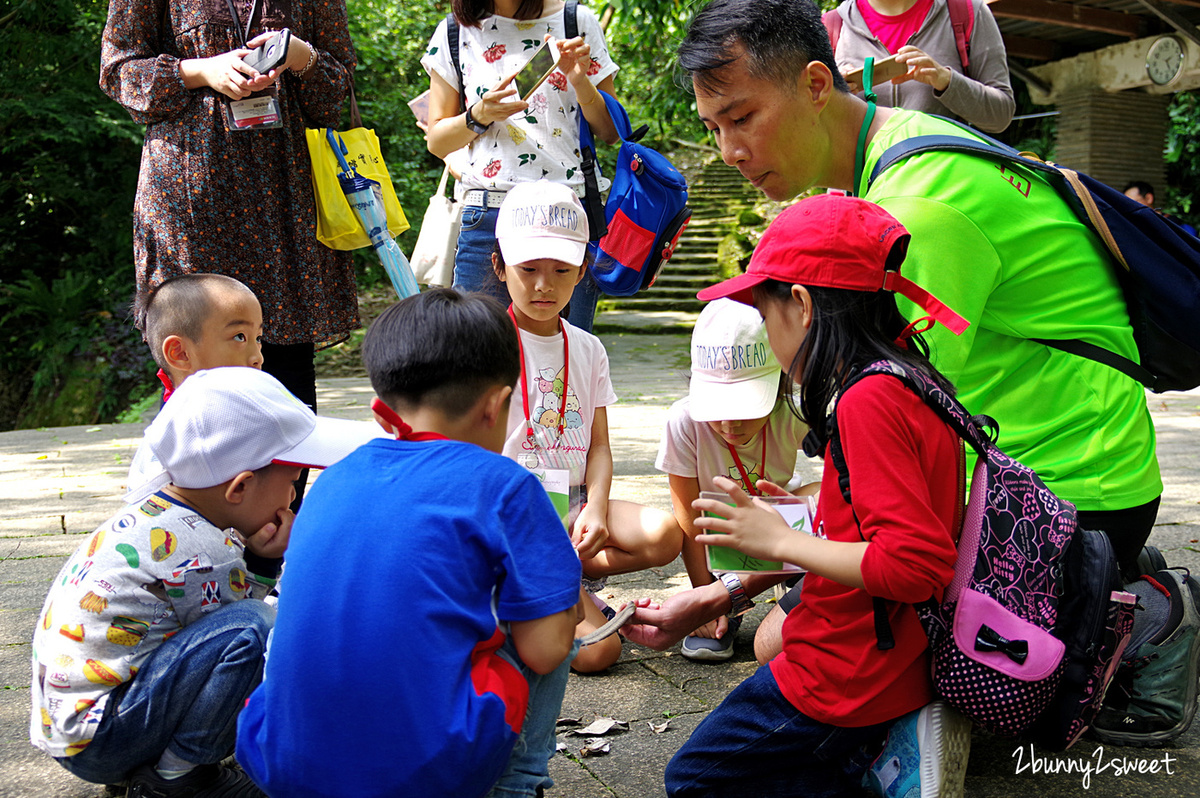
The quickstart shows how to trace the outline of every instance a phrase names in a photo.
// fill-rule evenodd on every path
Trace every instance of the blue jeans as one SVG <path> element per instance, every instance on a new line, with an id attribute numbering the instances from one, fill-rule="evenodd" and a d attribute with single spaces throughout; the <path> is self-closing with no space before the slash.
<path id="1" fill-rule="evenodd" d="M 118 783 L 140 765 L 156 762 L 166 749 L 185 760 L 199 764 L 218 762 L 234 749 L 238 713 L 262 678 L 265 644 L 274 622 L 275 610 L 256 600 L 247 599 L 227 605 L 186 627 L 160 645 L 143 664 L 134 678 L 113 690 L 93 741 L 80 754 L 56 760 L 80 779 L 95 783 Z"/>
<path id="2" fill-rule="evenodd" d="M 497 299 L 506 307 L 511 303 L 507 289 L 495 274 L 491 258 L 496 245 L 495 230 L 499 209 L 467 206 L 463 208 L 462 221 L 455 258 L 454 285 L 456 289 L 483 293 Z M 574 327 L 591 332 L 600 289 L 588 269 L 573 292 L 566 318 Z"/>
<path id="3" fill-rule="evenodd" d="M 522 729 L 505 770 L 486 798 L 502 798 L 535 796 L 539 787 L 548 788 L 554 784 L 548 773 L 548 763 L 556 748 L 555 729 L 566 687 L 570 664 L 578 652 L 578 640 L 574 645 L 571 652 L 555 670 L 545 675 L 538 674 L 530 669 L 521 661 L 510 635 L 498 653 L 519 669 L 528 681 L 530 690 L 528 706 Z"/>
<path id="4" fill-rule="evenodd" d="M 858 728 L 841 728 L 818 722 L 795 709 L 781 693 L 768 666 L 763 666 L 739 686 L 703 721 L 669 763 L 664 776 L 668 796 L 718 796 L 768 798 L 783 796 L 843 796 L 861 794 L 862 775 L 883 746 L 890 723 Z"/>

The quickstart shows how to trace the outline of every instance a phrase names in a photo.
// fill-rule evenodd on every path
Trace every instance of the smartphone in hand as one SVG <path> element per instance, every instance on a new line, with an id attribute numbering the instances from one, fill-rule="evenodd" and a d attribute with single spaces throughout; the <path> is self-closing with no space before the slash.
<path id="1" fill-rule="evenodd" d="M 558 65 L 559 52 L 554 39 L 543 42 L 533 55 L 517 73 L 513 79 L 512 84 L 516 89 L 521 100 L 527 102 L 534 92 L 545 81 Z"/>
<path id="2" fill-rule="evenodd" d="M 264 75 L 282 65 L 286 60 L 290 39 L 290 31 L 287 27 L 274 33 L 268 40 L 245 56 L 242 60 L 249 67 Z"/>
<path id="3" fill-rule="evenodd" d="M 896 55 L 874 61 L 873 80 L 874 85 L 890 81 L 905 74 L 909 71 L 908 65 L 896 62 Z M 846 74 L 845 78 L 852 87 L 861 87 L 863 78 L 863 67 Z"/>

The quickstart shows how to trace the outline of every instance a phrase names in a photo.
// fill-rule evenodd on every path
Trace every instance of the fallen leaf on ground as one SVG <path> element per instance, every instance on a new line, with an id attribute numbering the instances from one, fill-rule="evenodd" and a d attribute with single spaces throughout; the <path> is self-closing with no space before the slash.
<path id="1" fill-rule="evenodd" d="M 582 736 L 593 736 L 604 735 L 614 728 L 628 728 L 628 724 L 625 722 L 606 717 L 604 718 L 598 718 L 584 728 L 573 730 L 572 733 Z"/>
<path id="2" fill-rule="evenodd" d="M 601 754 L 608 754 L 611 748 L 610 743 L 601 738 L 590 738 L 580 752 L 580 757 L 584 758 Z"/>
<path id="3" fill-rule="evenodd" d="M 647 721 L 648 725 L 655 734 L 660 734 L 666 731 L 670 723 L 670 719 L 669 718 L 658 725 L 651 721 Z"/>

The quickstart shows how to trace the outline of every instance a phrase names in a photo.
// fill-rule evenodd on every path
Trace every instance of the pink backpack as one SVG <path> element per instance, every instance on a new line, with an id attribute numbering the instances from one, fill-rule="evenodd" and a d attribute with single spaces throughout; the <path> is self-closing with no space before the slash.
<path id="1" fill-rule="evenodd" d="M 1075 742 L 1096 716 L 1132 629 L 1135 595 L 1123 591 L 1110 540 L 1101 532 L 1078 530 L 1075 507 L 1049 490 L 1034 471 L 1001 452 L 986 430 L 999 428 L 988 416 L 971 416 L 956 399 L 926 376 L 888 360 L 869 364 L 845 383 L 842 394 L 859 380 L 881 374 L 897 378 L 924 400 L 978 455 L 958 545 L 955 574 L 940 603 L 932 599 L 915 606 L 928 638 L 935 691 L 979 726 L 1002 737 L 1029 736 L 1050 750 L 1063 750 Z M 829 451 L 844 499 L 852 506 L 850 470 L 838 437 L 835 405 Z M 884 598 L 873 599 L 878 647 L 884 651 L 894 646 Z"/>

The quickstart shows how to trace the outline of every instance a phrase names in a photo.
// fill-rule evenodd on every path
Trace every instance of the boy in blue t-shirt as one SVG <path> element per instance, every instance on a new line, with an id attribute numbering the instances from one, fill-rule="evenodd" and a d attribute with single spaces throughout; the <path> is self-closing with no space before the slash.
<path id="1" fill-rule="evenodd" d="M 271 795 L 534 795 L 550 783 L 548 767 L 579 616 L 580 564 L 557 513 L 536 477 L 502 455 L 509 403 L 519 372 L 518 342 L 512 323 L 494 299 L 444 289 L 409 297 L 388 309 L 373 323 L 364 340 L 363 359 L 378 397 L 373 404 L 378 422 L 397 439 L 376 439 L 324 473 L 308 494 L 288 551 L 288 588 L 282 595 L 265 675 L 239 720 L 237 755 L 242 767 Z"/>

